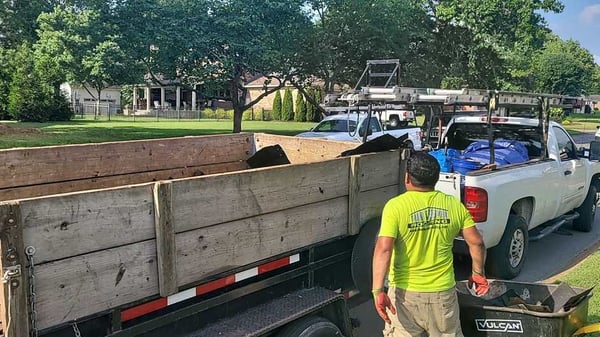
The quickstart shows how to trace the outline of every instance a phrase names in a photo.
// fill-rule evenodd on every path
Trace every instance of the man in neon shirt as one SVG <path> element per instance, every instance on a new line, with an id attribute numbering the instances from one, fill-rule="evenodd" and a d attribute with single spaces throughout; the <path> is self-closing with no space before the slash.
<path id="1" fill-rule="evenodd" d="M 458 300 L 455 289 L 452 248 L 455 237 L 461 232 L 468 246 L 472 261 L 472 275 L 469 279 L 478 295 L 484 295 L 490 288 L 484 275 L 485 247 L 482 239 L 469 212 L 457 198 L 434 190 L 439 177 L 440 166 L 434 157 L 424 152 L 413 152 L 408 160 L 405 178 L 406 192 L 388 201 L 383 210 L 381 226 L 374 253 L 373 264 L 373 293 L 378 314 L 386 321 L 384 336 L 420 336 L 425 332 L 430 336 L 463 336 L 460 325 Z M 383 290 L 385 274 L 388 273 L 389 290 L 387 294 Z M 387 315 L 388 308 L 392 315 Z"/>

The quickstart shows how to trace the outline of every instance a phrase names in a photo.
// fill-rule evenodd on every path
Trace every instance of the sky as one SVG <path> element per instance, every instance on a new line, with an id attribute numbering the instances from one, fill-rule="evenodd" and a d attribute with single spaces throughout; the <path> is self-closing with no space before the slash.
<path id="1" fill-rule="evenodd" d="M 551 30 L 563 39 L 571 39 L 579 41 L 582 47 L 586 48 L 592 53 L 597 64 L 600 64 L 600 0 L 563 0 L 564 7 L 564 11 L 558 14 L 552 13 L 544 13 L 543 15 L 546 19 Z"/>

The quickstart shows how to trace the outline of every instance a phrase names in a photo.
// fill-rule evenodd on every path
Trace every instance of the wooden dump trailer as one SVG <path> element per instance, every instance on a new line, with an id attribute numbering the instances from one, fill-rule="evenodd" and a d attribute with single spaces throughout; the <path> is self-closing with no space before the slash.
<path id="1" fill-rule="evenodd" d="M 3 165 L 0 169 L 0 231 L 1 265 L 3 272 L 2 323 L 5 336 L 74 336 L 126 336 L 134 335 L 209 336 L 216 332 L 222 336 L 248 335 L 265 336 L 293 336 L 296 326 L 325 319 L 330 329 L 338 328 L 345 336 L 352 336 L 343 294 L 357 287 L 369 288 L 371 251 L 377 224 L 364 227 L 368 223 L 376 223 L 385 201 L 404 190 L 402 174 L 406 152 L 400 150 L 341 157 L 340 152 L 353 148 L 357 144 L 261 134 L 242 134 L 1 150 L 0 155 Z M 247 160 L 259 150 L 272 145 L 281 146 L 292 164 L 250 169 Z"/>

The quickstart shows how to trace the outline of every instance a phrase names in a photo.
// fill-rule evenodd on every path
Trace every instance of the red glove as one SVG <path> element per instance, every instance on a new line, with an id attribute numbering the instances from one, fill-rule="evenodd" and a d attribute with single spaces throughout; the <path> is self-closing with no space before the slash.
<path id="1" fill-rule="evenodd" d="M 396 314 L 396 310 L 387 294 L 384 292 L 379 292 L 374 295 L 374 299 L 376 310 L 379 315 L 386 323 L 391 324 L 391 321 L 387 313 L 387 308 L 389 308 L 391 313 L 394 315 Z"/>
<path id="2" fill-rule="evenodd" d="M 469 288 L 474 288 L 475 293 L 479 296 L 485 295 L 489 290 L 489 284 L 485 276 L 481 275 L 471 275 L 468 280 L 468 284 Z"/>

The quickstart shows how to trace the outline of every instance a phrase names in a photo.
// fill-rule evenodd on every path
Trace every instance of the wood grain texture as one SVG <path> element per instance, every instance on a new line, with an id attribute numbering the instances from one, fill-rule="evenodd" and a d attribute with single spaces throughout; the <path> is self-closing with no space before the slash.
<path id="1" fill-rule="evenodd" d="M 173 181 L 173 215 L 175 227 L 177 233 L 194 229 L 254 216 L 347 195 L 348 191 L 348 181 L 349 157 L 316 163 L 292 165 L 250 170 L 247 171 Z"/>
<path id="2" fill-rule="evenodd" d="M 389 186 L 364 192 L 360 192 L 360 223 L 363 224 L 369 220 L 378 217 L 380 217 L 386 202 L 399 194 L 399 189 L 397 185 L 392 185 L 394 186 Z"/>
<path id="3" fill-rule="evenodd" d="M 349 212 L 348 227 L 348 235 L 354 235 L 359 233 L 361 225 L 360 220 L 360 195 L 361 169 L 361 156 L 353 156 L 350 158 L 349 181 L 349 189 L 348 196 L 349 203 L 348 208 Z"/>
<path id="4" fill-rule="evenodd" d="M 360 183 L 361 191 L 366 191 L 392 185 L 399 185 L 399 165 L 400 151 L 389 151 L 378 153 L 362 155 L 361 164 L 361 181 Z"/>
<path id="5" fill-rule="evenodd" d="M 113 308 L 158 294 L 158 280 L 156 250 L 156 244 L 154 240 L 143 242 L 83 255 L 37 266 L 35 271 L 37 300 L 38 326 L 42 329 Z"/>
<path id="6" fill-rule="evenodd" d="M 43 198 L 29 199 L 20 201 L 24 224 L 23 231 L 25 244 L 36 247 L 36 260 L 40 263 L 64 258 L 150 239 L 155 238 L 153 199 L 152 189 L 154 184 L 148 184 L 131 187 L 100 190 L 91 192 L 67 194 Z"/>
<path id="7" fill-rule="evenodd" d="M 108 188 L 164 180 L 182 178 L 237 171 L 247 169 L 249 165 L 244 161 L 235 161 L 237 162 L 220 163 L 189 167 L 127 174 L 112 176 L 82 179 L 36 185 L 13 187 L 0 189 L 0 201 L 29 198 L 96 189 Z"/>
<path id="8" fill-rule="evenodd" d="M 178 284 L 182 286 L 221 272 L 229 270 L 315 243 L 336 237 L 346 235 L 348 214 L 347 210 L 348 200 L 346 196 L 330 200 L 273 213 L 265 214 L 259 216 L 200 229 L 176 235 L 177 255 L 177 268 Z"/>
<path id="9" fill-rule="evenodd" d="M 251 155 L 252 143 L 252 134 L 231 134 L 211 136 L 190 137 L 90 144 L 59 146 L 5 150 L 0 150 L 0 160 L 5 164 L 0 167 L 0 188 L 35 185 L 39 184 L 126 174 L 230 162 L 245 160 Z"/>
<path id="10" fill-rule="evenodd" d="M 359 143 L 334 141 L 327 140 L 273 135 L 257 133 L 254 136 L 257 148 L 258 149 L 268 146 L 279 144 L 284 150 L 291 163 L 300 163 L 313 162 L 336 158 L 344 151 L 357 147 Z"/>
<path id="11" fill-rule="evenodd" d="M 154 195 L 156 242 L 157 246 L 158 272 L 160 296 L 165 297 L 174 294 L 178 292 L 176 277 L 176 258 L 175 233 L 173 225 L 172 204 L 172 187 L 171 182 L 164 182 L 160 183 L 156 183 L 154 187 Z"/>

